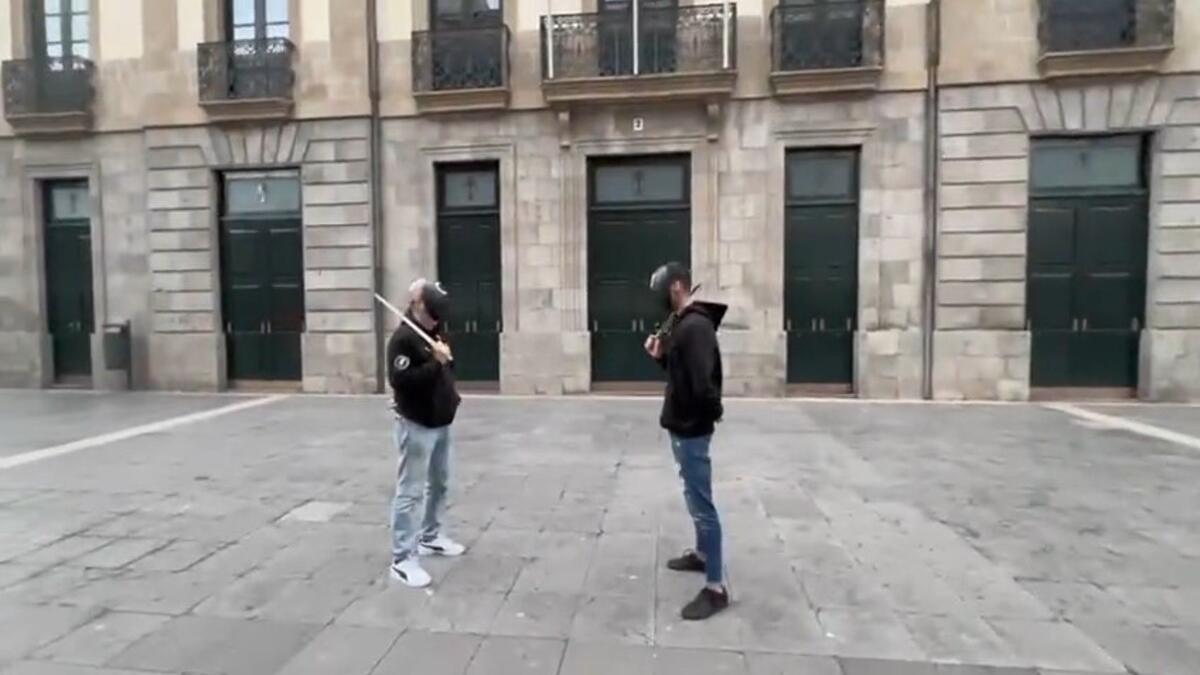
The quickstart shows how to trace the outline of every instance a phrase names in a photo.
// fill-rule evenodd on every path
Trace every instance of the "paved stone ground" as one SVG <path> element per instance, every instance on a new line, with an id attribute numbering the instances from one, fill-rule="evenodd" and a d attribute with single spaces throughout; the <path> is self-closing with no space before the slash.
<path id="1" fill-rule="evenodd" d="M 394 470 L 388 414 L 379 398 L 293 397 L 0 470 L 0 675 L 124 675 L 143 672 L 217 674 L 628 675 L 721 674 L 760 675 L 1195 675 L 1200 672 L 1200 450 L 1089 423 L 1044 407 L 732 401 L 715 445 L 718 501 L 724 518 L 735 607 L 705 624 L 685 624 L 677 614 L 701 581 L 662 569 L 664 559 L 691 542 L 681 499 L 653 401 L 469 399 L 459 425 L 452 531 L 473 547 L 464 559 L 429 561 L 436 585 L 428 592 L 388 586 L 386 516 Z M 29 451 L 254 399 L 239 397 L 0 392 L 0 463 Z M 1093 406 L 1092 410 L 1195 434 L 1200 407 Z"/>

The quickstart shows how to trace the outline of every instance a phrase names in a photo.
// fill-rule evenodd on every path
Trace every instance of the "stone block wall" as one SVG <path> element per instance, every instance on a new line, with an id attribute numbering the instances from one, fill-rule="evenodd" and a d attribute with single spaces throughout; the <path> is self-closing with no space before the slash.
<path id="1" fill-rule="evenodd" d="M 924 101 L 918 93 L 887 93 L 873 97 L 763 103 L 764 109 L 754 116 L 747 104 L 738 104 L 745 119 L 740 129 L 726 132 L 740 139 L 741 150 L 759 152 L 772 166 L 764 194 L 767 219 L 756 225 L 744 221 L 746 236 L 759 242 L 765 264 L 751 261 L 744 273 L 757 284 L 757 306 L 763 309 L 767 326 L 779 331 L 783 324 L 784 161 L 787 149 L 849 147 L 861 149 L 857 335 L 855 341 L 855 392 L 865 398 L 912 398 L 921 396 L 922 366 L 921 340 L 923 267 L 922 258 L 925 225 L 924 188 Z M 786 354 L 777 354 L 776 378 L 781 385 L 786 373 Z M 756 134 L 752 122 L 756 118 L 768 127 L 765 134 Z M 731 202 L 742 198 L 738 192 L 730 190 Z"/>
<path id="2" fill-rule="evenodd" d="M 146 196 L 154 285 L 151 383 L 158 387 L 212 390 L 225 386 L 226 373 L 220 312 L 220 268 L 217 219 L 220 170 L 298 169 L 302 185 L 306 328 L 302 341 L 304 390 L 331 392 L 366 392 L 376 390 L 373 312 L 373 235 L 370 225 L 368 162 L 370 125 L 365 119 L 198 128 L 148 129 L 145 137 L 149 190 Z M 182 353 L 196 354 L 193 358 L 179 359 Z"/>
<path id="3" fill-rule="evenodd" d="M 94 339 L 92 353 L 92 385 L 99 389 L 122 389 L 127 386 L 125 372 L 110 372 L 104 361 L 99 336 L 105 324 L 129 321 L 132 327 L 132 386 L 144 386 L 148 376 L 148 349 L 145 337 L 150 323 L 150 285 L 144 203 L 144 162 L 139 133 L 123 133 L 92 137 L 82 141 L 75 139 L 54 140 L 0 139 L 0 386 L 34 387 L 47 385 L 53 377 L 53 358 L 46 326 L 42 182 L 57 179 L 87 179 L 90 191 Z"/>
<path id="4" fill-rule="evenodd" d="M 960 331 L 937 331 L 934 336 L 934 350 L 937 357 L 934 364 L 933 377 L 935 398 L 955 400 L 988 400 L 1021 401 L 1029 399 L 1030 333 L 1022 331 L 964 330 Z"/>
<path id="5" fill-rule="evenodd" d="M 1176 361 L 1200 362 L 1200 352 L 1187 351 L 1200 327 L 1200 174 L 1200 76 L 1173 76 L 1130 82 L 1075 85 L 1014 84 L 945 88 L 940 101 L 942 182 L 938 262 L 935 369 L 936 398 L 1008 398 L 1015 388 L 1007 360 L 1001 373 L 995 359 L 1008 359 L 1006 334 L 1026 336 L 1025 297 L 1030 139 L 1032 135 L 1138 132 L 1153 133 L 1147 309 L 1147 325 L 1144 331 L 1140 390 L 1147 399 L 1200 397 L 1200 380 L 1179 380 L 1167 373 Z M 964 359 L 961 345 L 971 341 L 974 349 L 993 347 L 998 351 L 982 356 L 989 365 L 981 370 L 978 359 Z M 979 341 L 980 332 L 998 334 L 993 340 Z M 1019 374 L 1028 389 L 1028 368 Z"/>
<path id="6" fill-rule="evenodd" d="M 503 332 L 501 347 L 501 388 L 508 393 L 576 393 L 590 390 L 590 354 L 587 327 L 587 166 L 589 158 L 630 154 L 687 153 L 691 159 L 692 266 L 705 298 L 729 303 L 730 311 L 720 335 L 727 362 L 725 383 L 731 395 L 781 395 L 786 385 L 786 345 L 783 310 L 784 165 L 788 148 L 843 146 L 862 148 L 859 326 L 857 390 L 868 397 L 920 396 L 922 247 L 925 220 L 922 188 L 923 102 L 919 94 L 895 94 L 870 99 L 838 98 L 814 102 L 734 101 L 714 111 L 698 103 L 581 107 L 561 116 L 548 111 L 393 119 L 385 122 L 385 224 L 383 242 L 385 290 L 400 298 L 412 277 L 436 274 L 437 247 L 434 166 L 437 162 L 492 160 L 500 164 Z M 633 118 L 642 118 L 641 131 L 633 131 Z"/>

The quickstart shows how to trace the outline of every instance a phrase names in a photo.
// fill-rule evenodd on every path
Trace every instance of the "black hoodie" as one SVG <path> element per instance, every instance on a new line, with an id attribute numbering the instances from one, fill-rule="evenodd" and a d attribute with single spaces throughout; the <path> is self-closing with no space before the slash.
<path id="1" fill-rule="evenodd" d="M 721 355 L 716 333 L 728 307 L 719 303 L 694 302 L 683 310 L 676 325 L 664 342 L 661 362 L 667 373 L 667 382 L 660 422 L 663 428 L 680 437 L 691 438 L 711 435 L 723 415 L 722 396 L 723 375 Z"/>
<path id="2" fill-rule="evenodd" d="M 387 347 L 388 380 L 393 389 L 395 411 L 406 419 L 428 428 L 438 428 L 447 426 L 453 422 L 460 400 L 456 390 L 452 363 L 443 366 L 433 355 L 432 348 L 407 324 L 401 323 L 390 338 Z M 434 329 L 427 332 L 432 338 L 446 340 L 439 323 Z M 415 320 L 410 311 L 407 315 L 410 320 Z"/>

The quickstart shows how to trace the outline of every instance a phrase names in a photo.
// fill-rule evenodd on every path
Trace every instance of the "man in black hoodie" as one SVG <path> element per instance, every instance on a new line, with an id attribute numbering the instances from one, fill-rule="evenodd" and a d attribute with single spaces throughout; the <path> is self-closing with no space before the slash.
<path id="1" fill-rule="evenodd" d="M 432 579 L 419 563 L 418 555 L 458 556 L 465 552 L 465 547 L 441 533 L 440 528 L 445 509 L 450 457 L 450 428 L 460 402 L 454 379 L 452 353 L 442 331 L 442 322 L 448 311 L 449 296 L 438 283 L 420 279 L 410 286 L 411 301 L 406 316 L 434 340 L 431 345 L 407 323 L 402 321 L 389 340 L 386 353 L 389 382 L 392 388 L 396 414 L 395 439 L 400 457 L 391 521 L 393 544 L 392 578 L 412 587 L 428 586 Z"/>
<path id="2" fill-rule="evenodd" d="M 670 434 L 672 448 L 684 486 L 685 501 L 695 528 L 696 547 L 667 562 L 671 570 L 704 572 L 707 583 L 697 596 L 681 610 L 685 620 L 703 620 L 729 606 L 729 595 L 725 585 L 720 521 L 712 493 L 712 469 L 709 450 L 716 423 L 724 416 L 721 398 L 723 378 L 721 355 L 715 332 L 728 308 L 722 304 L 694 301 L 691 273 L 680 263 L 667 263 L 654 272 L 650 282 L 651 289 L 670 313 L 666 323 L 673 327 L 647 339 L 644 349 L 666 369 L 667 381 L 660 423 Z"/>

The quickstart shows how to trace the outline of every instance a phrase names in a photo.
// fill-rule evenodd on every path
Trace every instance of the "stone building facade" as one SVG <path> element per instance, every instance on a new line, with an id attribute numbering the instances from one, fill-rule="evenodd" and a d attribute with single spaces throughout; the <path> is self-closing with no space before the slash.
<path id="1" fill-rule="evenodd" d="M 614 158 L 678 158 L 686 170 L 686 253 L 705 296 L 731 305 L 721 336 L 729 394 L 768 396 L 843 390 L 866 398 L 1027 399 L 1041 393 L 1027 282 L 1031 271 L 1031 164 L 1040 139 L 1141 135 L 1148 139 L 1144 313 L 1137 317 L 1136 395 L 1152 401 L 1200 398 L 1200 214 L 1200 25 L 1200 4 L 1135 0 L 1140 26 L 1158 41 L 1065 51 L 1051 42 L 1054 0 L 868 0 L 832 4 L 823 12 L 775 0 L 683 1 L 669 14 L 648 0 L 483 0 L 441 4 L 416 0 L 246 0 L 256 13 L 246 24 L 233 0 L 92 0 L 87 3 L 92 96 L 81 116 L 13 109 L 11 93 L 0 126 L 0 386 L 41 387 L 64 379 L 56 375 L 47 186 L 66 180 L 86 181 L 91 263 L 90 378 L 95 388 L 224 389 L 258 377 L 238 376 L 230 301 L 240 282 L 231 278 L 229 177 L 293 176 L 299 186 L 297 255 L 302 321 L 294 331 L 300 371 L 290 385 L 311 392 L 373 392 L 380 388 L 380 348 L 394 322 L 372 301 L 373 292 L 400 299 L 412 277 L 456 274 L 446 260 L 478 253 L 447 238 L 455 223 L 495 222 L 496 278 L 471 277 L 477 288 L 496 286 L 495 296 L 464 321 L 466 344 L 494 321 L 497 335 L 479 338 L 479 353 L 495 360 L 494 388 L 512 394 L 573 394 L 606 389 L 609 378 L 599 357 L 596 169 Z M 224 81 L 212 97 L 211 53 L 254 22 L 262 32 L 251 54 L 282 33 L 288 41 L 288 88 L 247 94 Z M 601 37 L 636 14 L 644 32 L 671 20 L 669 53 L 636 49 L 638 64 L 564 77 L 573 65 L 605 63 Z M 38 1 L 0 0 L 0 60 L 38 64 L 38 22 L 54 19 Z M 496 203 L 453 220 L 445 174 L 456 169 L 491 171 Z M 440 81 L 456 53 L 439 35 L 504 56 L 482 86 Z M 831 157 L 853 158 L 852 189 L 844 203 L 789 179 Z M 109 366 L 101 329 L 128 320 L 131 330 L 131 379 Z M 803 239 L 851 209 L 851 241 Z M 818 245 L 847 254 L 844 264 L 822 266 L 804 251 Z M 837 289 L 839 307 L 810 312 L 813 289 Z M 474 5 L 476 25 L 440 11 Z M 854 40 L 821 44 L 814 26 Z M 805 357 L 845 368 L 795 367 Z M 1170 10 L 1170 32 L 1152 18 Z M 250 63 L 225 56 L 226 71 Z M 654 328 L 634 316 L 632 333 Z M 631 250 L 652 245 L 634 236 Z"/>

